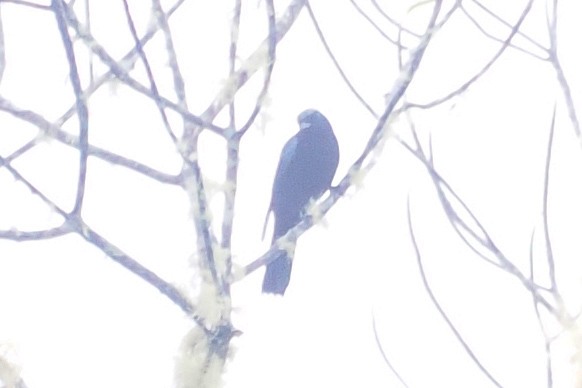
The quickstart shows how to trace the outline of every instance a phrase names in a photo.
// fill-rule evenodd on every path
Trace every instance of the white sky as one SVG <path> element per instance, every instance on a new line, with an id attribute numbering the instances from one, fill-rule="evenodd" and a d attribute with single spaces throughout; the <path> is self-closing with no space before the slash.
<path id="1" fill-rule="evenodd" d="M 401 386 L 383 362 L 374 339 L 371 318 L 375 316 L 379 338 L 393 366 L 411 387 L 489 387 L 493 385 L 475 367 L 436 310 L 423 287 L 408 230 L 406 212 L 408 195 L 417 239 L 433 291 L 474 352 L 504 387 L 546 387 L 544 345 L 528 293 L 515 279 L 478 258 L 457 237 L 448 224 L 426 170 L 401 146 L 389 139 L 372 172 L 330 211 L 323 226 L 316 226 L 299 238 L 291 283 L 284 299 L 260 295 L 261 270 L 233 286 L 234 325 L 245 333 L 233 341 L 234 355 L 225 378 L 227 387 Z M 473 210 L 499 247 L 520 269 L 527 272 L 532 229 L 541 230 L 542 188 L 546 148 L 554 101 L 558 104 L 550 184 L 550 232 L 558 269 L 559 284 L 573 315 L 581 305 L 582 272 L 579 241 L 582 220 L 581 149 L 572 129 L 551 65 L 510 49 L 470 90 L 437 108 L 411 114 L 424 145 L 431 135 L 436 168 Z M 46 241 L 17 243 L 0 239 L 0 350 L 22 365 L 28 387 L 158 387 L 171 385 L 174 353 L 191 324 L 169 300 L 75 235 Z M 233 246 L 236 264 L 246 265 L 269 248 L 260 235 L 280 147 L 297 130 L 296 115 L 305 108 L 317 108 L 329 117 L 337 135 L 342 155 L 335 182 L 344 176 L 365 145 L 376 122 L 344 85 L 316 35 L 305 9 L 279 46 L 268 104 L 263 115 L 242 141 Z M 150 180 L 119 166 L 90 158 L 84 219 L 90 226 L 166 280 L 185 288 L 197 274 L 188 262 L 195 249 L 195 237 L 186 196 L 179 189 Z M 56 121 L 74 102 L 68 77 L 68 68 L 53 14 L 3 2 L 1 6 L 7 64 L 0 87 L 0 97 Z M 168 173 L 178 173 L 181 164 L 153 103 L 116 81 L 100 89 L 90 98 L 90 142 Z M 193 114 L 205 110 L 226 77 L 231 2 L 188 1 L 170 21 Z M 347 1 L 312 1 L 312 7 L 331 46 L 355 86 L 378 113 L 383 108 L 384 96 L 398 75 L 394 47 L 378 35 Z M 436 35 L 408 92 L 409 101 L 429 102 L 459 86 L 483 66 L 499 48 L 458 14 Z M 55 141 L 46 141 L 11 164 L 60 206 L 70 210 L 75 197 L 77 153 Z M 61 220 L 10 175 L 5 168 L 0 168 L 0 229 L 32 230 L 58 225 Z M 117 59 L 133 46 L 120 2 L 104 1 L 91 3 L 93 36 Z M 575 101 L 581 101 L 578 1 L 560 2 L 560 55 Z M 244 2 L 239 51 L 241 59 L 253 52 L 266 33 L 263 1 Z M 0 116 L 0 155 L 4 158 L 37 134 L 33 127 L 2 112 Z M 202 140 L 201 164 L 208 179 L 221 181 L 224 162 L 223 143 L 211 134 Z M 162 92 L 173 97 L 161 39 L 154 39 L 146 48 Z M 535 1 L 523 31 L 547 46 L 544 1 Z M 555 387 L 571 386 L 567 335 L 556 346 Z M 262 80 L 261 73 L 239 94 L 238 124 L 244 122 Z M 389 2 L 392 16 L 418 29 L 427 13 L 420 9 L 407 16 L 408 2 Z M 492 3 L 492 9 L 512 22 L 518 17 L 526 1 Z M 130 3 L 139 32 L 148 25 L 150 1 Z M 76 49 L 87 82 L 87 49 L 78 41 Z M 404 117 L 393 125 L 397 135 L 410 139 Z M 487 18 L 484 24 L 500 38 L 509 33 Z M 534 246 L 541 267 L 545 248 L 539 234 Z M 141 65 L 131 74 L 147 85 Z M 210 203 L 218 221 L 219 195 Z M 72 119 L 64 128 L 76 134 L 77 122 Z M 366 11 L 373 10 L 368 1 L 358 1 Z M 94 58 L 97 74 L 106 69 Z M 276 1 L 277 10 L 283 10 L 288 2 Z"/>

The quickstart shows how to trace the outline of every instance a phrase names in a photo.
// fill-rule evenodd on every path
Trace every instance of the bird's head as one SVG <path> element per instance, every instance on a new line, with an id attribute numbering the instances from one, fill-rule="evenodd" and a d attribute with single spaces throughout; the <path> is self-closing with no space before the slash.
<path id="1" fill-rule="evenodd" d="M 323 114 L 316 110 L 312 109 L 308 109 L 299 114 L 298 118 L 298 122 L 301 130 L 307 129 L 313 127 L 320 127 L 327 126 L 331 128 L 328 120 Z"/>

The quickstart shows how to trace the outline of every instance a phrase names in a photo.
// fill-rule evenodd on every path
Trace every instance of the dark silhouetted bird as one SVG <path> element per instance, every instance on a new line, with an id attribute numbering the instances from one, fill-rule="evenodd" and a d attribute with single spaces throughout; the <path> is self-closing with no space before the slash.
<path id="1" fill-rule="evenodd" d="M 325 116 L 316 110 L 306 110 L 298 116 L 300 131 L 286 143 L 281 154 L 274 181 L 271 200 L 265 223 L 266 226 L 270 212 L 274 212 L 274 230 L 272 242 L 285 234 L 300 221 L 311 199 L 318 199 L 330 186 L 338 165 L 339 155 L 338 143 L 329 122 Z M 279 252 L 277 258 L 267 265 L 262 287 L 264 293 L 284 294 L 290 279 L 292 264 L 292 256 L 294 247 Z"/>

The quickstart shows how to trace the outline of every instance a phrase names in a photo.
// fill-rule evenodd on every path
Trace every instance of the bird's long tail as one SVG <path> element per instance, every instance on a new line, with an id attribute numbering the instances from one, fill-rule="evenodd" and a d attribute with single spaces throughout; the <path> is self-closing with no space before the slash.
<path id="1" fill-rule="evenodd" d="M 286 289 L 289 284 L 292 266 L 292 256 L 293 252 L 289 252 L 289 250 L 282 250 L 278 252 L 278 257 L 273 261 L 267 265 L 262 287 L 262 293 L 268 293 L 284 295 Z"/>

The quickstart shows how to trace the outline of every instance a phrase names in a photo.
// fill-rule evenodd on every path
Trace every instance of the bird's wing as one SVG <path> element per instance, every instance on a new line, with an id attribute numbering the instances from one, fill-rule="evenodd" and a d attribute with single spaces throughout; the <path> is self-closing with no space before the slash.
<path id="1" fill-rule="evenodd" d="M 287 142 L 283 148 L 275 175 L 272 192 L 270 204 L 266 214 L 262 235 L 262 239 L 264 239 L 269 218 L 270 213 L 272 212 L 274 196 L 275 196 L 275 187 L 277 186 L 277 182 L 280 177 L 283 176 L 291 163 L 297 147 L 298 141 L 297 136 L 294 136 Z"/>
<path id="2" fill-rule="evenodd" d="M 286 171 L 290 165 L 294 157 L 297 147 L 298 143 L 298 139 L 297 135 L 289 140 L 285 145 L 282 150 L 275 178 L 275 183 L 277 180 L 277 178 L 281 177 Z"/>

